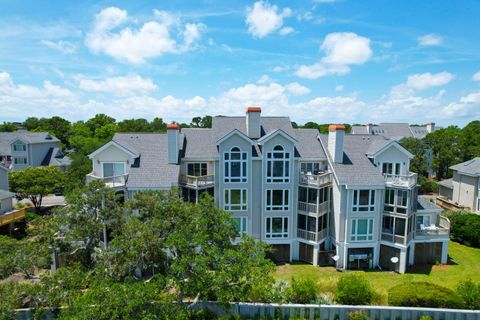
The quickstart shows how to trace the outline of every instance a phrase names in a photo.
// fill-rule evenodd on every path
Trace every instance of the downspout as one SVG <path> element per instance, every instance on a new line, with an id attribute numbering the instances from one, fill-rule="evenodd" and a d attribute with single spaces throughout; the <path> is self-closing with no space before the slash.
<path id="1" fill-rule="evenodd" d="M 346 270 L 347 268 L 347 249 L 348 229 L 348 219 L 349 215 L 348 214 L 350 206 L 350 196 L 347 188 L 345 186 L 345 190 L 347 195 L 347 201 L 345 213 L 344 240 L 344 250 L 343 269 Z"/>

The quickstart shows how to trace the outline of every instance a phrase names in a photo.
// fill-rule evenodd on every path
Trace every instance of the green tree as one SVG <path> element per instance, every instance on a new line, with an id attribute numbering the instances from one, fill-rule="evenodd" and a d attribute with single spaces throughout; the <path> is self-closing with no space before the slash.
<path id="1" fill-rule="evenodd" d="M 150 124 L 150 131 L 153 132 L 166 132 L 166 123 L 164 123 L 162 118 L 155 117 Z"/>
<path id="2" fill-rule="evenodd" d="M 85 124 L 89 129 L 92 133 L 95 133 L 97 129 L 104 127 L 108 125 L 112 125 L 116 124 L 116 120 L 113 118 L 105 114 L 96 114 L 93 118 L 89 119 Z"/>
<path id="3" fill-rule="evenodd" d="M 17 130 L 17 128 L 13 123 L 9 122 L 3 122 L 3 124 L 0 124 L 0 132 L 12 132 Z"/>
<path id="4" fill-rule="evenodd" d="M 420 175 L 426 176 L 427 167 L 426 166 L 426 160 L 427 162 L 425 151 L 425 146 L 423 141 L 416 138 L 411 137 L 404 139 L 401 143 L 402 146 L 414 155 L 414 158 L 410 160 L 410 170 L 419 174 Z"/>
<path id="5" fill-rule="evenodd" d="M 476 157 L 480 157 L 480 121 L 476 120 L 471 122 L 466 126 L 462 130 L 461 135 L 461 139 L 460 144 L 461 142 L 462 157 L 461 161 L 467 161 Z"/>
<path id="6" fill-rule="evenodd" d="M 46 166 L 44 167 L 30 167 L 22 171 L 14 172 L 10 173 L 9 178 L 11 191 L 14 192 L 19 199 L 25 199 L 27 198 L 31 201 L 35 208 L 36 212 L 39 212 L 42 204 L 43 197 L 54 192 L 57 188 L 61 188 L 65 181 L 65 173 L 59 170 L 58 168 L 50 166 Z"/>
<path id="7" fill-rule="evenodd" d="M 450 176 L 449 167 L 459 162 L 460 162 L 461 147 L 460 142 L 461 130 L 455 126 L 449 126 L 449 127 L 437 130 L 426 135 L 425 141 L 432 151 L 432 169 L 436 171 L 438 180 Z"/>
<path id="8" fill-rule="evenodd" d="M 137 119 L 127 119 L 122 121 L 118 123 L 118 132 L 150 132 L 149 122 L 145 119 L 141 118 Z"/>

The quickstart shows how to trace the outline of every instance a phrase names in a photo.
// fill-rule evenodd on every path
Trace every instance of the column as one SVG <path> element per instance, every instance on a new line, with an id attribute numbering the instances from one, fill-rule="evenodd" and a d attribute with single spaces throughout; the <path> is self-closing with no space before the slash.
<path id="1" fill-rule="evenodd" d="M 399 265 L 399 273 L 403 274 L 404 273 L 406 272 L 407 258 L 407 256 L 406 249 L 402 249 L 400 250 Z"/>
<path id="2" fill-rule="evenodd" d="M 442 246 L 441 262 L 442 264 L 446 264 L 448 261 L 448 239 L 447 241 L 443 241 Z"/>
<path id="3" fill-rule="evenodd" d="M 408 265 L 412 265 L 414 264 L 415 248 L 415 244 L 413 241 L 410 247 L 409 255 L 408 260 Z"/>

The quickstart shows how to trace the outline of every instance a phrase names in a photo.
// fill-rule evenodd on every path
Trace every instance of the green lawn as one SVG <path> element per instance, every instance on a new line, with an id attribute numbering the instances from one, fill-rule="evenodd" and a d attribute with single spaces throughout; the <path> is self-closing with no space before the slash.
<path id="1" fill-rule="evenodd" d="M 477 282 L 480 282 L 480 249 L 471 248 L 454 242 L 449 242 L 449 265 L 443 266 L 434 266 L 420 270 L 413 271 L 411 270 L 405 274 L 398 274 L 393 272 L 381 271 L 358 271 L 338 272 L 332 267 L 315 267 L 311 265 L 303 264 L 291 264 L 278 266 L 275 272 L 275 278 L 286 280 L 290 280 L 292 276 L 298 278 L 306 278 L 317 282 L 322 292 L 329 292 L 333 291 L 339 278 L 344 275 L 351 272 L 363 274 L 372 284 L 381 296 L 382 302 L 386 302 L 386 294 L 389 288 L 398 284 L 406 282 L 419 281 L 428 281 L 443 286 L 454 289 L 459 281 L 467 279 L 471 279 Z"/>

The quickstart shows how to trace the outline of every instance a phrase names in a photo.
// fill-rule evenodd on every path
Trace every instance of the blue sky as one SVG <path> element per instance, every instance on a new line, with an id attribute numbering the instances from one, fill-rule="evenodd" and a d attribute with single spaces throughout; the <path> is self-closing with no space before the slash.
<path id="1" fill-rule="evenodd" d="M 87 119 L 97 113 L 106 113 L 118 119 L 163 117 L 166 121 L 188 121 L 195 115 L 242 115 L 246 106 L 261 106 L 264 115 L 287 115 L 297 122 L 315 121 L 322 123 L 338 122 L 357 123 L 399 122 L 422 123 L 433 121 L 441 125 L 456 124 L 462 126 L 480 116 L 480 1 L 359 1 L 349 0 L 267 1 L 8 1 L 0 1 L 0 121 L 20 121 L 29 116 L 46 117 L 57 115 L 73 120 Z"/>

